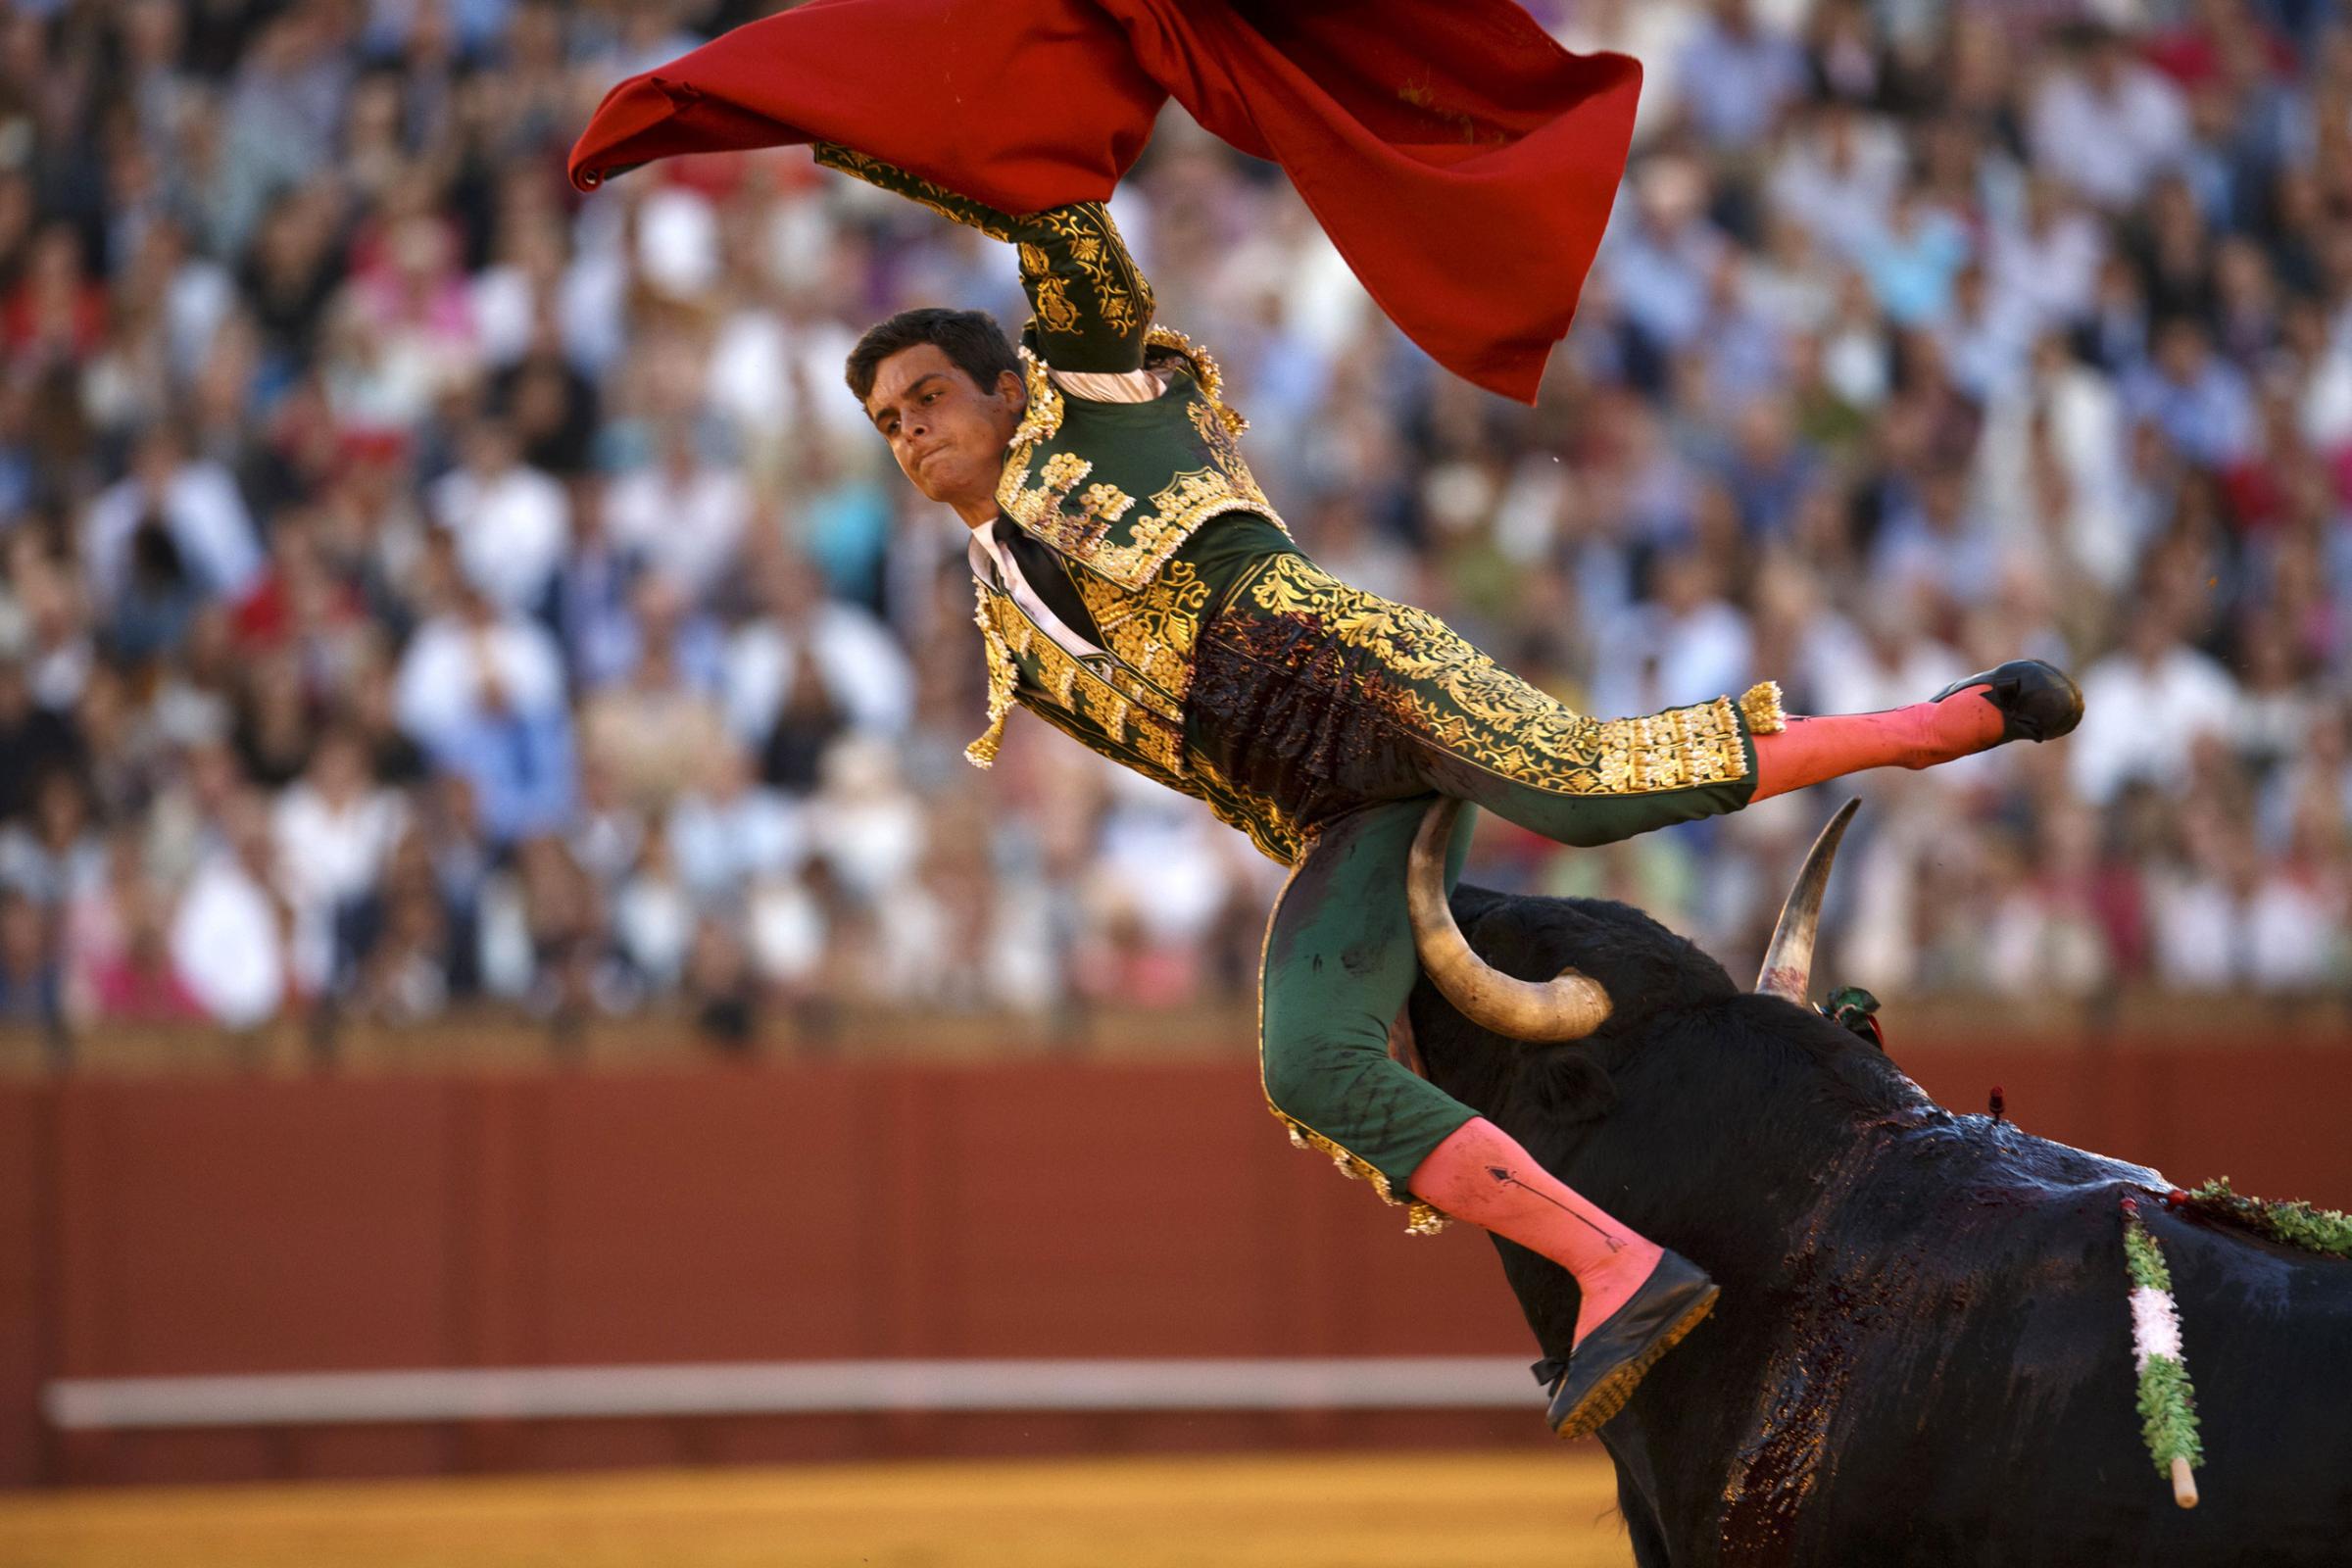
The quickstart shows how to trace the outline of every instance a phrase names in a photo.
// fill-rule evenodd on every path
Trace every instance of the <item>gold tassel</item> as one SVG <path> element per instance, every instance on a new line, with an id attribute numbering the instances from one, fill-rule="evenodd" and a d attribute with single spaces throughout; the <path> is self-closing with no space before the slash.
<path id="1" fill-rule="evenodd" d="M 1750 687 L 1740 699 L 1739 706 L 1751 734 L 1777 734 L 1787 729 L 1787 717 L 1783 705 L 1782 691 L 1777 681 L 1764 681 Z"/>
<path id="2" fill-rule="evenodd" d="M 963 752 L 967 760 L 975 766 L 984 769 L 991 768 L 1000 749 L 1005 719 L 1001 716 L 992 721 L 985 732 L 967 745 Z"/>
<path id="3" fill-rule="evenodd" d="M 985 591 L 979 592 L 975 619 L 982 632 L 988 673 L 987 729 L 965 748 L 964 755 L 973 765 L 985 769 L 992 766 L 1000 749 L 1003 733 L 1014 701 L 1018 673 L 1006 642 L 988 617 Z"/>
<path id="4" fill-rule="evenodd" d="M 1420 1201 L 1414 1201 L 1408 1207 L 1407 1235 L 1432 1236 L 1442 1233 L 1450 1222 L 1449 1218 L 1433 1205 Z"/>

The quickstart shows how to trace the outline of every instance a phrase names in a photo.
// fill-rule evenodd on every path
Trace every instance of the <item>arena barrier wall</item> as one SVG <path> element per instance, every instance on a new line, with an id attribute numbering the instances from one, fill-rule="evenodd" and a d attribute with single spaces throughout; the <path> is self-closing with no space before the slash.
<path id="1" fill-rule="evenodd" d="M 1366 1190 L 1286 1144 L 1246 1063 L 787 1066 L 617 1073 L 286 1079 L 85 1079 L 0 1088 L 0 1484 L 179 1481 L 935 1453 L 1542 1441 L 1527 1335 L 1484 1239 L 1467 1229 L 1417 1239 Z M 2204 1050 L 2173 1045 L 1899 1046 L 1898 1060 L 1948 1106 L 1980 1110 L 1995 1082 L 2027 1130 L 2158 1165 L 2182 1185 L 2226 1173 L 2246 1191 L 2352 1204 L 2352 1153 L 2338 1109 L 2352 1095 L 2352 1042 Z"/>

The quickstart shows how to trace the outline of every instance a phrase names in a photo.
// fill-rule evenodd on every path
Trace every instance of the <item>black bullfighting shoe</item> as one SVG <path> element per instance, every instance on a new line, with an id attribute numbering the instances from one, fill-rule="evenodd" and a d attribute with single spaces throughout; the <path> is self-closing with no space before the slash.
<path id="1" fill-rule="evenodd" d="M 1650 1275 L 1625 1303 L 1589 1333 L 1575 1348 L 1551 1388 L 1546 1420 L 1559 1438 L 1577 1438 L 1593 1432 L 1622 1409 L 1647 1371 L 1710 1312 L 1720 1290 L 1696 1265 L 1667 1250 Z"/>
<path id="2" fill-rule="evenodd" d="M 2017 660 L 1957 681 L 1931 700 L 1938 703 L 1974 687 L 1988 687 L 1985 696 L 2004 716 L 2003 743 L 2023 739 L 2040 742 L 2062 737 L 2077 728 L 2082 713 L 2082 697 L 2077 684 L 2065 673 L 2041 660 Z"/>

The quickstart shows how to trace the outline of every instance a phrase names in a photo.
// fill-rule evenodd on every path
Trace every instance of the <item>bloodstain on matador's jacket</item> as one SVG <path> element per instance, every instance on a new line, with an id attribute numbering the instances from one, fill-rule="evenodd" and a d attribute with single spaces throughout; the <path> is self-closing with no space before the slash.
<path id="1" fill-rule="evenodd" d="M 986 767 L 1016 703 L 1102 755 L 1202 802 L 1278 862 L 1295 863 L 1322 820 L 1365 802 L 1426 794 L 1429 784 L 1398 757 L 1397 735 L 1417 736 L 1476 766 L 1576 797 L 1628 796 L 1744 781 L 1749 766 L 1744 733 L 1780 727 L 1777 689 L 1636 719 L 1598 721 L 1575 714 L 1511 675 L 1425 612 L 1371 596 L 1330 577 L 1299 552 L 1236 448 L 1247 421 L 1224 402 L 1216 363 L 1181 333 L 1152 324 L 1153 297 L 1101 202 L 1017 217 L 997 211 L 850 149 L 817 143 L 816 160 L 1015 245 L 1032 315 L 1020 350 L 1029 407 L 1008 447 L 997 497 L 1007 521 L 996 525 L 1040 600 L 1103 653 L 1079 657 L 1063 647 L 1000 584 L 976 577 L 977 612 L 989 668 L 988 728 L 966 755 Z M 1152 370 L 1166 389 L 1147 402 L 1099 401 L 1066 390 L 1048 372 L 1114 373 Z M 1606 800 L 1592 800 L 1595 842 L 1612 837 Z"/>

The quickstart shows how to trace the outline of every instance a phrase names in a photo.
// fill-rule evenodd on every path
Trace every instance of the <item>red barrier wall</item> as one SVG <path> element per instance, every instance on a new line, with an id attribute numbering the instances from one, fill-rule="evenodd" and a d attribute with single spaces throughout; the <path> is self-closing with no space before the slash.
<path id="1" fill-rule="evenodd" d="M 0 1482 L 180 1479 L 951 1449 L 1541 1436 L 1528 1416 L 913 1416 L 541 1423 L 528 1430 L 363 1428 L 64 1436 L 46 1429 L 35 1401 L 48 1379 L 187 1373 L 858 1357 L 1527 1354 L 1528 1338 L 1482 1237 L 1460 1228 L 1433 1241 L 1404 1238 L 1399 1214 L 1285 1143 L 1244 1063 L 1179 1065 L 807 1066 L 623 1074 L 406 1079 L 78 1081 L 0 1090 Z M 1949 1105 L 1976 1110 L 1995 1081 L 2028 1130 L 2157 1164 L 2184 1184 L 2226 1171 L 2245 1190 L 2352 1204 L 2352 1154 L 2337 1108 L 2352 1095 L 2352 1048 L 1918 1048 L 1897 1049 L 1904 1066 Z"/>

